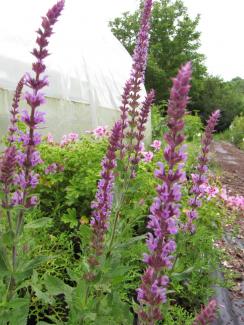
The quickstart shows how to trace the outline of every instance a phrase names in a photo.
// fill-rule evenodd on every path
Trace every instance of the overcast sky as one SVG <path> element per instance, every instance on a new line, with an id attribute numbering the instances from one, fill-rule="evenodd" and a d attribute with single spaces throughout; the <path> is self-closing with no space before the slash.
<path id="1" fill-rule="evenodd" d="M 194 17 L 199 13 L 201 17 L 198 29 L 201 33 L 201 40 L 202 46 L 200 50 L 206 57 L 206 63 L 209 73 L 214 75 L 218 75 L 227 80 L 231 79 L 237 76 L 244 78 L 244 0 L 183 0 L 188 9 L 191 16 Z M 134 11 L 139 5 L 139 0 L 66 0 L 66 6 L 74 4 L 81 9 L 76 13 L 83 22 L 88 21 L 95 30 L 99 30 L 99 22 L 105 23 L 125 11 Z M 57 0 L 0 0 L 0 23 L 2 34 L 6 28 L 16 28 L 14 23 L 16 15 L 21 17 L 21 10 L 26 11 L 28 7 L 34 21 L 37 21 L 37 17 L 44 12 L 48 6 L 50 6 Z M 28 22 L 25 22 L 26 28 L 30 28 Z"/>
<path id="2" fill-rule="evenodd" d="M 185 5 L 188 7 L 190 15 L 194 17 L 199 13 L 201 18 L 198 30 L 202 33 L 201 38 L 202 46 L 200 50 L 206 57 L 206 63 L 209 73 L 220 76 L 227 80 L 237 76 L 244 78 L 244 0 L 184 0 Z M 99 0 L 103 5 L 104 11 L 107 19 L 117 15 L 121 12 L 133 10 L 138 6 L 139 0 Z"/>

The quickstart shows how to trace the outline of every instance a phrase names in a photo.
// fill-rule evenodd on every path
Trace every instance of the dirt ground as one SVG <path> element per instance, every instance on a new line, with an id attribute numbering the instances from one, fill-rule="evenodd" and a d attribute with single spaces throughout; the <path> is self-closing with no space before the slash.
<path id="1" fill-rule="evenodd" d="M 238 324 L 244 324 L 244 215 L 243 211 L 239 211 L 235 220 L 226 224 L 225 227 L 225 234 L 222 240 L 215 244 L 221 249 L 225 251 L 227 258 L 222 263 L 225 268 L 235 274 L 234 286 L 229 290 L 232 303 L 232 310 L 238 320 Z M 244 151 L 240 150 L 233 145 L 222 140 L 221 142 L 214 142 L 211 149 L 212 157 L 215 163 L 220 169 L 220 177 L 221 183 L 225 186 L 231 195 L 240 195 L 244 196 Z"/>
<path id="2" fill-rule="evenodd" d="M 212 151 L 214 154 L 214 158 L 217 164 L 221 169 L 221 180 L 224 185 L 226 185 L 232 194 L 240 195 L 244 195 L 244 151 L 240 150 L 233 145 L 227 142 L 222 141 L 220 142 L 214 142 L 212 146 Z"/>

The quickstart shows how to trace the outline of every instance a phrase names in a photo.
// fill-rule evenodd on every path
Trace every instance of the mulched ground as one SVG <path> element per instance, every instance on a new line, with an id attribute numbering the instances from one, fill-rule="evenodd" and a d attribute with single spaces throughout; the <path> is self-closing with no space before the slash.
<path id="1" fill-rule="evenodd" d="M 232 303 L 232 308 L 237 317 L 240 324 L 244 324 L 244 212 L 239 211 L 236 218 L 225 225 L 225 234 L 222 240 L 216 243 L 219 248 L 225 251 L 227 258 L 222 263 L 226 269 L 232 271 L 235 275 L 235 283 L 231 290 L 229 290 Z M 244 196 L 244 151 L 240 150 L 233 145 L 222 140 L 221 142 L 214 142 L 211 150 L 212 154 L 212 158 L 220 169 L 221 173 L 220 179 L 222 184 L 226 187 L 231 195 L 240 195 Z"/>

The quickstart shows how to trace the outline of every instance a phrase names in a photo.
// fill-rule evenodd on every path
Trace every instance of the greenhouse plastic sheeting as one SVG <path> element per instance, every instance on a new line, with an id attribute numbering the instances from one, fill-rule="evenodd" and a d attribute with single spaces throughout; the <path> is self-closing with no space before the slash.
<path id="1" fill-rule="evenodd" d="M 131 57 L 118 40 L 114 37 L 104 21 L 99 16 L 99 12 L 93 7 L 93 1 L 88 2 L 77 0 L 66 0 L 65 10 L 54 28 L 55 34 L 51 37 L 49 49 L 51 55 L 46 59 L 47 72 L 50 84 L 44 91 L 48 98 L 47 103 L 43 109 L 47 111 L 47 127 L 44 132 L 53 132 L 56 138 L 65 133 L 73 131 L 79 132 L 91 129 L 99 125 L 111 125 L 119 116 L 119 107 L 124 84 L 129 75 L 132 62 Z M 35 31 L 40 26 L 41 17 L 56 1 L 46 0 L 39 1 L 27 0 L 8 0 L 1 5 L 0 18 L 0 27 L 2 31 L 0 35 L 0 131 L 0 135 L 7 130 L 8 111 L 11 104 L 12 94 L 18 81 L 26 71 L 30 71 L 33 58 L 30 52 L 35 45 Z M 150 138 L 150 123 L 148 123 L 147 137 Z M 145 92 L 144 87 L 141 94 L 143 99 Z"/>

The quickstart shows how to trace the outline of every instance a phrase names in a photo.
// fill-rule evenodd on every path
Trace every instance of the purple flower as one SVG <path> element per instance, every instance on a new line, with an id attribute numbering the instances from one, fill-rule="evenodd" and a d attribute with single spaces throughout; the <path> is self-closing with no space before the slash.
<path id="1" fill-rule="evenodd" d="M 26 161 L 26 157 L 27 157 L 26 153 L 24 153 L 20 151 L 18 151 L 16 157 L 17 162 L 21 168 L 22 167 L 23 167 Z"/>
<path id="2" fill-rule="evenodd" d="M 41 135 L 39 133 L 35 132 L 33 132 L 33 136 L 32 139 L 30 138 L 29 133 L 25 133 L 21 132 L 20 131 L 19 142 L 21 142 L 23 146 L 35 145 L 33 146 L 40 144 L 41 142 Z"/>
<path id="3" fill-rule="evenodd" d="M 144 80 L 148 51 L 149 41 L 150 19 L 152 7 L 152 0 L 145 0 L 144 5 L 144 9 L 141 18 L 141 23 L 133 56 L 133 60 L 131 74 L 129 80 L 125 83 L 124 92 L 122 96 L 121 114 L 120 118 L 122 122 L 122 134 L 120 144 L 120 158 L 122 159 L 125 155 L 125 148 L 127 148 L 129 159 L 133 164 L 138 164 L 138 151 L 140 142 L 144 136 L 145 126 L 153 99 L 154 99 L 154 93 L 150 92 L 142 105 L 141 112 L 139 109 L 140 104 L 139 101 L 141 88 Z M 131 160 L 131 155 L 134 150 L 136 156 Z M 133 145 L 133 139 L 137 137 L 137 143 Z M 128 142 L 122 143 L 125 137 L 127 138 Z M 126 133 L 127 126 L 129 129 Z"/>
<path id="4" fill-rule="evenodd" d="M 45 173 L 46 175 L 51 174 L 53 174 L 57 172 L 58 167 L 56 163 L 54 163 L 50 164 L 45 170 Z"/>
<path id="5" fill-rule="evenodd" d="M 36 94 L 30 93 L 31 92 L 27 92 L 24 94 L 24 98 L 25 98 L 27 102 L 30 107 L 37 107 L 44 104 L 46 102 L 45 99 L 44 94 L 40 92 Z"/>
<path id="6" fill-rule="evenodd" d="M 31 197 L 28 202 L 28 206 L 32 207 L 30 206 L 36 206 L 38 202 L 38 200 L 37 196 L 31 196 Z"/>
<path id="7" fill-rule="evenodd" d="M 14 142 L 15 142 L 17 138 L 16 133 L 18 130 L 16 124 L 18 121 L 17 114 L 18 116 L 19 110 L 19 104 L 21 96 L 21 95 L 25 81 L 25 77 L 22 77 L 19 82 L 16 88 L 12 104 L 12 107 L 10 111 L 11 115 L 11 119 L 10 120 L 11 124 L 8 131 L 8 140 L 10 145 Z"/>
<path id="8" fill-rule="evenodd" d="M 198 314 L 194 322 L 193 321 L 193 325 L 207 325 L 211 323 L 215 318 L 217 310 L 218 304 L 217 306 L 217 301 L 214 299 L 210 301 L 206 307 L 202 308 L 201 312 Z"/>
<path id="9" fill-rule="evenodd" d="M 188 102 L 188 93 L 190 89 L 191 69 L 191 63 L 188 63 L 180 69 L 178 75 L 173 81 L 168 108 L 168 122 L 169 132 L 165 135 L 165 139 L 168 144 L 164 152 L 164 157 L 169 168 L 164 168 L 163 164 L 159 162 L 159 170 L 155 170 L 155 176 L 163 183 L 157 187 L 157 195 L 150 209 L 151 213 L 149 217 L 148 227 L 149 231 L 147 242 L 149 254 L 144 254 L 144 262 L 148 265 L 141 279 L 141 284 L 138 290 L 138 299 L 140 303 L 140 310 L 138 314 L 140 323 L 144 324 L 154 324 L 163 318 L 159 305 L 166 302 L 166 289 L 169 281 L 162 280 L 162 273 L 167 269 L 172 268 L 173 258 L 173 254 L 176 248 L 176 244 L 172 237 L 177 231 L 177 219 L 180 215 L 179 204 L 177 203 L 181 198 L 181 188 L 179 184 L 184 177 L 182 172 L 183 164 L 185 159 L 183 143 L 184 139 L 183 131 L 185 110 Z"/>
<path id="10" fill-rule="evenodd" d="M 23 192 L 17 191 L 13 193 L 12 198 L 12 204 L 15 206 L 20 205 L 22 203 L 23 197 Z"/>
<path id="11" fill-rule="evenodd" d="M 22 188 L 20 189 L 26 189 L 28 183 L 25 176 L 24 172 L 23 171 L 21 172 L 17 175 L 16 176 L 14 180 L 14 184 L 18 185 Z"/>
<path id="12" fill-rule="evenodd" d="M 21 111 L 21 120 L 27 125 L 27 132 L 21 134 L 19 139 L 23 146 L 23 152 L 19 151 L 17 155 L 17 160 L 23 171 L 19 173 L 16 179 L 22 190 L 24 191 L 21 197 L 17 191 L 13 200 L 15 204 L 19 204 L 18 198 L 22 197 L 25 202 L 21 203 L 27 206 L 31 205 L 35 201 L 33 198 L 32 203 L 28 202 L 27 201 L 28 188 L 35 188 L 38 183 L 38 176 L 32 172 L 32 168 L 42 163 L 39 152 L 35 148 L 36 145 L 40 143 L 41 139 L 40 135 L 34 131 L 38 128 L 40 123 L 44 123 L 45 121 L 44 117 L 45 113 L 38 110 L 39 106 L 45 103 L 44 95 L 41 91 L 41 89 L 48 85 L 48 81 L 47 76 L 42 76 L 46 68 L 44 60 L 49 54 L 47 48 L 49 42 L 48 39 L 53 33 L 52 29 L 63 9 L 64 5 L 64 0 L 60 0 L 47 12 L 46 16 L 42 17 L 42 25 L 37 31 L 37 37 L 36 41 L 37 47 L 33 49 L 32 53 L 36 59 L 32 66 L 33 71 L 35 75 L 32 77 L 28 72 L 25 76 L 25 85 L 29 88 L 24 95 L 25 100 L 29 107 L 29 110 L 25 109 Z"/>
<path id="13" fill-rule="evenodd" d="M 42 163 L 43 163 L 42 158 L 41 160 L 40 153 L 37 151 L 33 151 L 30 156 L 30 162 L 32 167 L 33 167 Z"/>
<path id="14" fill-rule="evenodd" d="M 10 143 L 10 147 L 6 148 L 3 154 L 0 158 L 0 186 L 1 190 L 4 194 L 4 195 L 1 201 L 2 201 L 2 206 L 5 208 L 9 208 L 11 204 L 9 197 L 9 195 L 12 189 L 12 186 L 14 182 L 14 176 L 17 163 L 16 154 L 17 154 L 16 147 Z"/>
<path id="15" fill-rule="evenodd" d="M 17 154 L 16 147 L 14 146 L 12 146 L 5 149 L 4 153 L 0 159 L 0 181 L 4 184 L 5 190 L 11 185 L 13 180 L 15 169 L 17 162 L 17 157 L 16 159 Z"/>
<path id="16" fill-rule="evenodd" d="M 91 206 L 93 211 L 92 212 L 91 227 L 93 232 L 91 245 L 92 251 L 88 261 L 91 267 L 99 264 L 98 257 L 102 254 L 104 245 L 104 236 L 108 227 L 109 217 L 111 212 L 113 196 L 114 173 L 114 169 L 116 165 L 116 152 L 119 148 L 120 139 L 121 135 L 121 122 L 116 122 L 112 130 L 111 134 L 109 138 L 109 144 L 107 152 L 102 162 L 101 178 L 99 182 L 95 199 Z"/>
<path id="17" fill-rule="evenodd" d="M 135 171 L 135 167 L 138 163 L 140 161 L 141 143 L 144 137 L 144 133 L 146 128 L 146 125 L 151 107 L 155 98 L 155 93 L 152 89 L 147 96 L 145 100 L 142 105 L 142 108 L 139 116 L 137 120 L 137 130 L 135 134 L 136 143 L 134 147 L 134 152 L 135 150 L 134 156 L 131 160 L 133 164 L 132 169 L 132 171 Z"/>
<path id="18" fill-rule="evenodd" d="M 197 213 L 192 212 L 201 206 L 201 202 L 200 198 L 204 192 L 208 193 L 210 197 L 216 195 L 218 190 L 215 188 L 210 187 L 206 185 L 207 181 L 205 174 L 207 171 L 208 155 L 209 149 L 212 139 L 214 130 L 216 126 L 220 116 L 220 111 L 218 110 L 213 112 L 208 121 L 206 127 L 205 132 L 202 138 L 202 144 L 201 153 L 198 159 L 198 164 L 197 168 L 198 174 L 196 173 L 192 174 L 192 182 L 193 184 L 190 192 L 193 193 L 193 198 L 189 199 L 189 204 L 191 207 L 190 213 L 187 213 L 188 220 L 186 224 L 183 226 L 183 230 L 187 231 L 188 229 L 192 234 L 195 229 L 192 223 L 197 217 Z"/>

